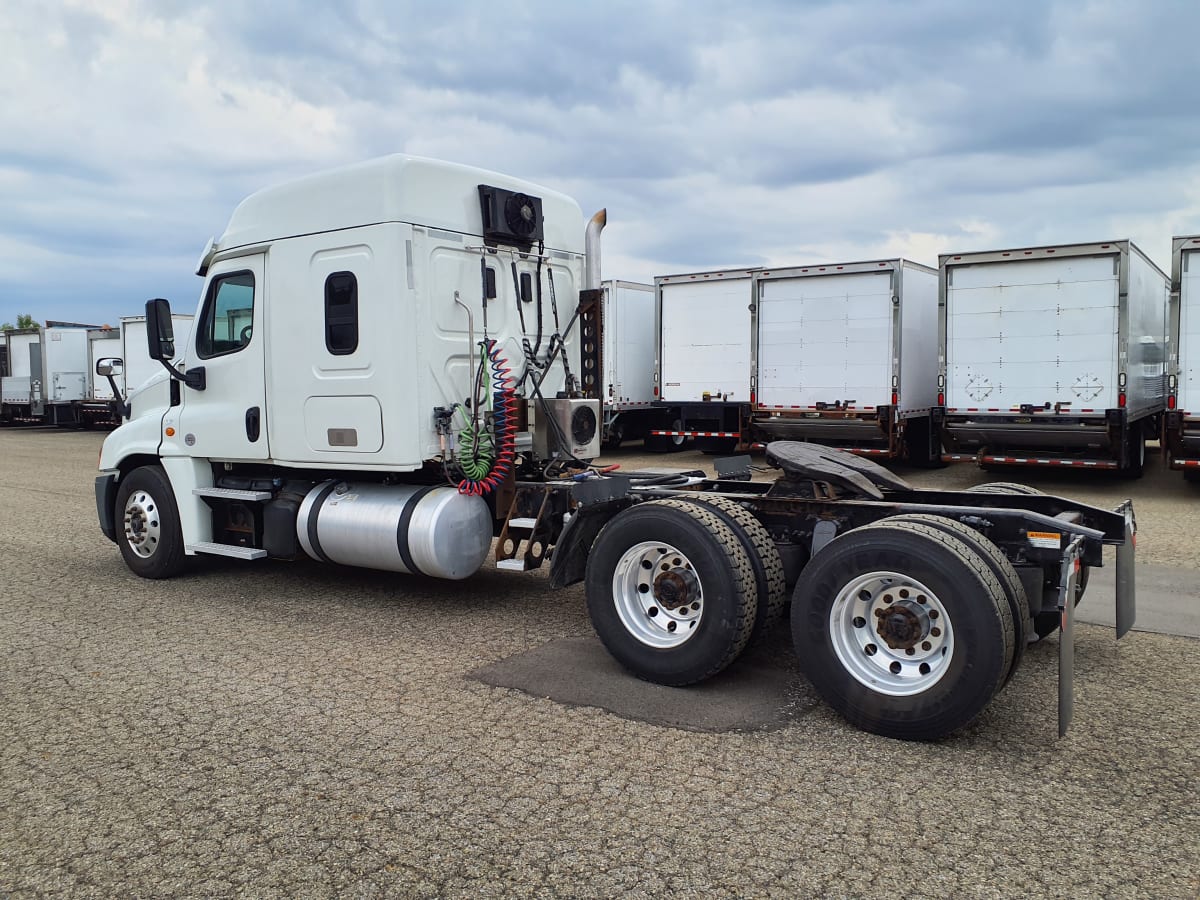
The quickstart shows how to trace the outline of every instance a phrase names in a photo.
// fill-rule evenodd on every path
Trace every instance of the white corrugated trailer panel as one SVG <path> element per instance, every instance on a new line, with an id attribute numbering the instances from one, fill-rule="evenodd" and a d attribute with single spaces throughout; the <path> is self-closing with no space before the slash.
<path id="1" fill-rule="evenodd" d="M 850 400 L 859 406 L 876 406 L 890 403 L 892 347 L 892 271 L 764 279 L 760 282 L 757 402 L 762 406 L 805 407 Z"/>
<path id="2" fill-rule="evenodd" d="M 656 308 L 655 288 L 651 285 L 620 281 L 607 281 L 602 284 L 604 289 L 603 332 L 603 391 L 606 404 L 649 403 L 656 399 L 653 392 L 654 382 Z"/>
<path id="3" fill-rule="evenodd" d="M 750 274 L 742 276 L 698 281 L 671 281 L 660 283 L 661 399 L 668 402 L 702 401 L 706 392 L 714 399 L 749 402 L 751 370 L 751 325 L 750 310 L 752 283 Z"/>
<path id="4" fill-rule="evenodd" d="M 1180 292 L 1179 325 L 1176 350 L 1178 355 L 1176 396 L 1177 408 L 1191 415 L 1200 415 L 1200 249 L 1183 252 L 1180 261 Z"/>
<path id="5" fill-rule="evenodd" d="M 946 405 L 953 409 L 1010 409 L 1024 404 L 1069 403 L 1075 412 L 1082 408 L 1106 409 L 1117 406 L 1118 280 L 1117 255 L 974 263 L 949 267 L 947 292 Z"/>

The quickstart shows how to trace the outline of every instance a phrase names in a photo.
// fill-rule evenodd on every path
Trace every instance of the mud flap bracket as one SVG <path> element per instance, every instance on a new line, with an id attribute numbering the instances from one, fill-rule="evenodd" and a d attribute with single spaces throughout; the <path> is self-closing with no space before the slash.
<path id="1" fill-rule="evenodd" d="M 1064 552 L 1061 564 L 1058 597 L 1058 606 L 1060 617 L 1058 698 L 1058 737 L 1065 735 L 1072 721 L 1073 713 L 1074 649 L 1075 596 L 1083 552 L 1083 535 L 1077 535 L 1071 541 Z"/>

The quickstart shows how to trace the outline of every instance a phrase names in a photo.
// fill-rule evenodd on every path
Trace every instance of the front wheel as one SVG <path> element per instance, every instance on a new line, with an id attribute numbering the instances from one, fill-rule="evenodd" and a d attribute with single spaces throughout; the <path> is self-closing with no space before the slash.
<path id="1" fill-rule="evenodd" d="M 680 687 L 708 678 L 732 663 L 747 645 L 757 617 L 758 584 L 748 551 L 730 526 L 715 512 L 693 503 L 675 500 L 644 501 L 618 514 L 600 531 L 589 555 L 585 581 L 588 612 L 598 636 L 615 659 L 641 679 Z"/>
<path id="2" fill-rule="evenodd" d="M 982 559 L 962 540 L 921 523 L 899 522 L 855 528 L 829 543 L 804 569 L 793 594 L 792 629 L 797 654 L 816 690 L 854 726 L 878 734 L 911 741 L 940 738 L 971 722 L 1002 686 L 1013 657 L 1014 623 L 1002 586 Z"/>
<path id="3" fill-rule="evenodd" d="M 126 564 L 135 574 L 148 579 L 169 578 L 181 572 L 186 563 L 177 505 L 168 478 L 160 466 L 146 466 L 134 470 L 121 479 L 116 496 L 117 542 Z"/>

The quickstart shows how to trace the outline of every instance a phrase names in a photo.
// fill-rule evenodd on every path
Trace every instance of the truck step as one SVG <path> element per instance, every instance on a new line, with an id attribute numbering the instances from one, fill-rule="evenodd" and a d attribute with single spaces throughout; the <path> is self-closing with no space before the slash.
<path id="1" fill-rule="evenodd" d="M 537 518 L 517 517 L 509 519 L 508 524 L 509 528 L 514 528 L 532 530 L 535 526 L 537 522 Z"/>
<path id="2" fill-rule="evenodd" d="M 267 491 L 241 490 L 215 487 L 193 488 L 193 494 L 197 496 L 229 500 L 256 501 L 269 500 L 273 495 Z"/>
<path id="3" fill-rule="evenodd" d="M 268 555 L 266 549 L 244 547 L 235 545 L 230 545 L 213 542 L 200 542 L 184 546 L 186 551 L 190 552 L 231 557 L 248 560 L 264 558 Z"/>
<path id="4" fill-rule="evenodd" d="M 523 559 L 517 559 L 509 559 L 497 560 L 496 565 L 498 569 L 518 571 L 524 571 L 526 567 Z"/>

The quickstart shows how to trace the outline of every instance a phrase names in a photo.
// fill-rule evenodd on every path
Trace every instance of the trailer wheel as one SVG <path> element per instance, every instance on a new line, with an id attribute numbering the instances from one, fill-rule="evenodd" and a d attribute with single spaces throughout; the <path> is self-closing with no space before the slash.
<path id="1" fill-rule="evenodd" d="M 1014 637 L 1012 658 L 1002 686 L 1007 685 L 1017 670 L 1023 657 L 1026 644 L 1034 639 L 1034 625 L 1027 593 L 1012 563 L 1001 549 L 986 536 L 960 521 L 943 516 L 914 513 L 890 517 L 880 523 L 913 522 L 926 525 L 957 537 L 972 548 L 986 564 L 1002 586 L 1014 624 Z"/>
<path id="2" fill-rule="evenodd" d="M 619 448 L 625 437 L 625 424 L 618 420 L 612 423 L 608 429 L 603 442 L 603 447 L 610 450 Z"/>
<path id="3" fill-rule="evenodd" d="M 116 497 L 117 543 L 127 565 L 135 574 L 148 579 L 169 578 L 179 573 L 186 563 L 177 505 L 169 481 L 160 466 L 145 466 L 133 470 L 120 481 Z"/>
<path id="4" fill-rule="evenodd" d="M 750 640 L 751 644 L 769 632 L 780 620 L 788 598 L 783 563 L 776 544 L 761 521 L 752 513 L 733 499 L 715 494 L 697 494 L 694 499 L 714 508 L 737 535 L 750 556 L 758 584 L 758 605 Z"/>
<path id="5" fill-rule="evenodd" d="M 644 443 L 645 449 L 650 452 L 662 453 L 682 451 L 688 439 L 681 434 L 663 435 L 647 434 Z M 683 431 L 683 423 L 679 417 L 673 419 L 668 428 L 662 430 L 677 432 Z"/>
<path id="6" fill-rule="evenodd" d="M 758 588 L 750 556 L 732 528 L 716 512 L 683 500 L 660 500 L 640 503 L 617 514 L 599 533 L 589 555 L 585 582 L 588 612 L 596 633 L 614 658 L 639 678 L 666 685 L 681 686 L 707 679 L 732 663 L 746 646 L 756 620 Z"/>
<path id="7" fill-rule="evenodd" d="M 973 548 L 958 538 L 923 524 L 899 522 L 856 528 L 833 540 L 810 561 L 797 583 L 793 597 L 792 625 L 795 648 L 812 684 L 831 706 L 857 727 L 880 735 L 909 740 L 928 740 L 945 736 L 975 719 L 1002 685 L 1014 650 L 1014 623 L 1002 586 Z"/>
<path id="8" fill-rule="evenodd" d="M 1009 482 L 989 482 L 968 487 L 965 492 L 1028 495 L 1043 495 L 1042 491 L 1024 484 Z"/>

